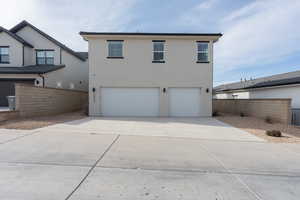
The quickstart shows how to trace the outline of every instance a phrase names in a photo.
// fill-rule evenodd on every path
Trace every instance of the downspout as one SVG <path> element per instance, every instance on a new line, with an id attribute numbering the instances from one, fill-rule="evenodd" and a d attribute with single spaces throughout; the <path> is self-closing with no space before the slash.
<path id="1" fill-rule="evenodd" d="M 38 76 L 42 78 L 42 86 L 44 89 L 45 85 L 45 78 L 42 74 L 38 74 Z"/>

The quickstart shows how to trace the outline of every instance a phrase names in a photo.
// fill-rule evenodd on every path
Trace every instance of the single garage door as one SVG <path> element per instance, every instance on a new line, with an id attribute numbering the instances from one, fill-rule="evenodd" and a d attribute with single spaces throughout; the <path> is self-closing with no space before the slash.
<path id="1" fill-rule="evenodd" d="M 200 88 L 169 88 L 168 92 L 169 96 L 169 115 L 172 117 L 196 117 L 200 116 L 201 106 L 201 100 L 200 102 L 201 96 L 201 92 Z"/>
<path id="2" fill-rule="evenodd" d="M 103 116 L 127 116 L 131 117 L 144 116 L 154 117 L 159 115 L 159 88 L 101 88 L 101 96 L 100 100 L 101 104 L 101 111 Z"/>
<path id="3" fill-rule="evenodd" d="M 14 96 L 15 94 L 15 89 L 14 85 L 15 83 L 19 83 L 34 84 L 34 80 L 32 79 L 26 80 L 28 79 L 23 80 L 15 79 L 0 79 L 0 107 L 4 107 L 8 106 L 7 96 Z"/>

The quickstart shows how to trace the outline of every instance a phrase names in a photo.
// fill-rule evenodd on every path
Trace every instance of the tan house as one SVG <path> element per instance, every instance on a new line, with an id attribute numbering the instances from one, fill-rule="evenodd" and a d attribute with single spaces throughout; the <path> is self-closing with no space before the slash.
<path id="1" fill-rule="evenodd" d="M 32 84 L 43 87 L 60 88 L 76 90 L 87 91 L 88 87 L 88 69 L 87 52 L 75 52 L 50 36 L 26 21 L 23 21 L 9 30 L 8 30 L 0 26 L 0 106 L 7 106 L 7 96 L 14 95 L 14 84 L 17 82 Z"/>
<path id="2" fill-rule="evenodd" d="M 161 33 L 124 33 L 80 32 L 83 38 L 88 41 L 89 47 L 89 111 L 91 116 L 141 116 L 154 117 L 158 116 L 163 117 L 188 117 L 211 116 L 212 112 L 213 61 L 213 44 L 223 35 L 219 33 L 215 34 Z"/>

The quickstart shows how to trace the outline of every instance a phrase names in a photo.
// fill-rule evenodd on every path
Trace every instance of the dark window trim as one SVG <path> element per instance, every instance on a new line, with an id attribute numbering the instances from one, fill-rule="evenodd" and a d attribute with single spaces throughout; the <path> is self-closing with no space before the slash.
<path id="1" fill-rule="evenodd" d="M 107 40 L 107 42 L 124 42 L 124 40 Z"/>
<path id="2" fill-rule="evenodd" d="M 0 59 L 0 64 L 10 64 L 10 62 L 1 62 L 1 61 Z M 9 50 L 10 46 L 0 46 L 0 48 L 8 48 Z M 9 57 L 9 54 L 8 55 Z"/>
<path id="3" fill-rule="evenodd" d="M 107 59 L 124 59 L 124 57 L 109 57 L 108 55 Z"/>
<path id="4" fill-rule="evenodd" d="M 165 61 L 163 60 L 153 60 L 152 63 L 165 63 Z"/>
<path id="5" fill-rule="evenodd" d="M 154 43 L 163 43 L 163 46 L 164 50 L 162 51 L 154 51 L 154 48 L 152 51 L 153 56 L 152 63 L 165 63 L 165 59 L 164 61 L 165 57 L 165 43 L 164 45 L 165 41 L 166 40 L 152 40 L 152 45 L 154 45 Z M 163 54 L 163 60 L 154 60 L 154 53 L 159 53 L 162 52 Z"/>
<path id="6" fill-rule="evenodd" d="M 124 40 L 107 40 L 108 44 L 110 42 L 121 42 L 122 44 L 122 56 L 107 56 L 107 59 L 124 59 L 123 54 L 124 56 L 123 51 L 123 44 Z M 108 55 L 109 53 L 109 45 L 108 47 Z"/>
<path id="7" fill-rule="evenodd" d="M 198 61 L 195 63 L 211 63 L 208 61 Z"/>
<path id="8" fill-rule="evenodd" d="M 36 65 L 41 66 L 45 65 L 49 65 L 51 64 L 47 64 L 47 58 L 51 58 L 49 57 L 45 57 L 45 64 L 38 64 L 38 58 L 37 53 L 41 51 L 51 51 L 55 52 L 55 50 L 53 49 L 37 49 L 35 50 L 36 54 Z M 53 54 L 53 66 L 54 64 L 54 57 L 55 57 Z"/>
<path id="9" fill-rule="evenodd" d="M 152 40 L 152 42 L 166 42 L 166 40 Z"/>
<path id="10" fill-rule="evenodd" d="M 209 41 L 196 41 L 197 45 L 199 43 L 203 43 L 208 44 L 207 55 L 208 53 L 208 60 L 206 61 L 198 60 L 198 54 L 199 52 L 197 48 L 197 59 L 196 63 L 210 63 L 209 58 Z M 198 49 L 198 46 L 197 47 Z"/>

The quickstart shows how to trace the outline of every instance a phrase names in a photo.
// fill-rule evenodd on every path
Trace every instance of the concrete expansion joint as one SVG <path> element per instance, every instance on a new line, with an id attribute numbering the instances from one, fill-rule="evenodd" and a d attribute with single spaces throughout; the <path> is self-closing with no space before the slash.
<path id="1" fill-rule="evenodd" d="M 120 135 L 117 135 L 115 139 L 112 142 L 102 154 L 99 158 L 93 165 L 89 170 L 87 173 L 80 182 L 74 189 L 65 199 L 66 200 L 70 199 L 72 195 L 76 192 L 83 183 L 91 173 L 102 159 L 103 159 L 106 154 L 116 142 L 119 139 Z"/>

